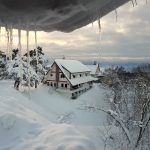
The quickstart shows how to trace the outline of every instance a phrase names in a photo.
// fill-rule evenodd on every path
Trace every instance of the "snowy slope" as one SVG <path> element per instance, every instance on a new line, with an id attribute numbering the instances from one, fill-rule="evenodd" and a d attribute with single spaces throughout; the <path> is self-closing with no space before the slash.
<path id="1" fill-rule="evenodd" d="M 53 90 L 48 88 L 41 85 L 37 90 L 33 89 L 30 93 L 30 100 L 27 90 L 22 88 L 22 92 L 16 91 L 13 87 L 13 81 L 0 81 L 0 150 L 65 150 L 100 150 L 104 148 L 104 143 L 102 139 L 98 137 L 99 135 L 97 130 L 103 126 L 106 122 L 106 115 L 102 112 L 96 110 L 95 107 L 102 107 L 108 110 L 108 106 L 104 100 L 103 102 L 104 96 L 103 94 L 105 90 L 100 88 L 96 85 L 89 91 L 81 96 L 76 100 L 71 100 L 61 96 Z"/>

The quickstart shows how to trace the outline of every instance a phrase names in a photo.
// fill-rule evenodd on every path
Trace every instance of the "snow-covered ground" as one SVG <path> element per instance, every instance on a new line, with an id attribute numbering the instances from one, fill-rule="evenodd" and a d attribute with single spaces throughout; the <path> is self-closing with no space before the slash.
<path id="1" fill-rule="evenodd" d="M 97 108 L 109 109 L 108 104 L 104 101 L 104 97 L 105 89 L 102 88 L 95 84 L 93 88 L 79 97 L 78 99 L 74 100 L 69 99 L 63 96 L 51 89 L 47 87 L 42 85 L 37 88 L 39 89 L 31 89 L 30 95 L 25 89 L 21 89 L 21 91 L 16 91 L 13 87 L 13 81 L 0 81 L 0 150 L 103 150 L 105 144 L 103 138 L 105 132 L 106 118 L 106 114 L 103 112 L 96 109 Z"/>

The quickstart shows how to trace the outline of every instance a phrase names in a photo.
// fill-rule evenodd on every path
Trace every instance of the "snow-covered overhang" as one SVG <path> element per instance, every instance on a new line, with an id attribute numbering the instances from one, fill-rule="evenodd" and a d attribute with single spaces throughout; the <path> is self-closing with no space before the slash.
<path id="1" fill-rule="evenodd" d="M 74 30 L 84 26 L 102 17 L 120 6 L 129 1 L 130 0 L 0 0 L 0 26 L 8 26 L 8 27 L 12 26 L 13 28 L 20 29 L 24 29 L 42 31 L 50 32 L 56 30 L 64 32 L 70 32 Z"/>

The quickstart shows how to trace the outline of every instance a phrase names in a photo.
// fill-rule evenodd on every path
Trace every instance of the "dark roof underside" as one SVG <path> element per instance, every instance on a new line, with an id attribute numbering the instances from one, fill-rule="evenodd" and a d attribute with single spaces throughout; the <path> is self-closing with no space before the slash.
<path id="1" fill-rule="evenodd" d="M 130 0 L 0 0 L 0 26 L 6 26 L 16 28 L 32 30 L 44 31 L 49 32 L 57 30 L 59 31 L 66 32 L 70 32 L 74 30 L 84 26 L 102 17 L 125 3 L 129 1 Z"/>

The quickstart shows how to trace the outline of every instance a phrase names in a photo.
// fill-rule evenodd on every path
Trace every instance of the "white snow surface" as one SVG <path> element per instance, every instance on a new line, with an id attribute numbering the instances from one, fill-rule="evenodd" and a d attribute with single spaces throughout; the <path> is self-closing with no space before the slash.
<path id="1" fill-rule="evenodd" d="M 70 72 L 72 73 L 85 72 L 90 72 L 91 70 L 85 65 L 79 61 L 75 60 L 71 60 L 61 59 L 56 59 L 55 62 L 59 65 L 60 65 L 66 69 Z"/>
<path id="2" fill-rule="evenodd" d="M 98 79 L 90 76 L 85 76 L 83 77 L 70 79 L 69 80 L 73 86 L 79 84 L 86 83 L 91 81 L 95 81 Z"/>
<path id="3" fill-rule="evenodd" d="M 13 81 L 0 81 L 0 150 L 104 150 L 104 143 L 101 137 L 98 129 L 103 130 L 103 126 L 106 122 L 106 114 L 94 108 L 98 108 L 109 109 L 108 104 L 104 100 L 104 94 L 105 90 L 96 85 L 90 90 L 75 100 L 68 99 L 64 97 L 52 89 L 48 89 L 48 87 L 41 85 L 36 89 L 31 89 L 30 97 L 26 88 L 20 88 L 20 91 L 16 91 L 13 87 Z M 112 148 L 106 148 L 110 150 Z"/>

